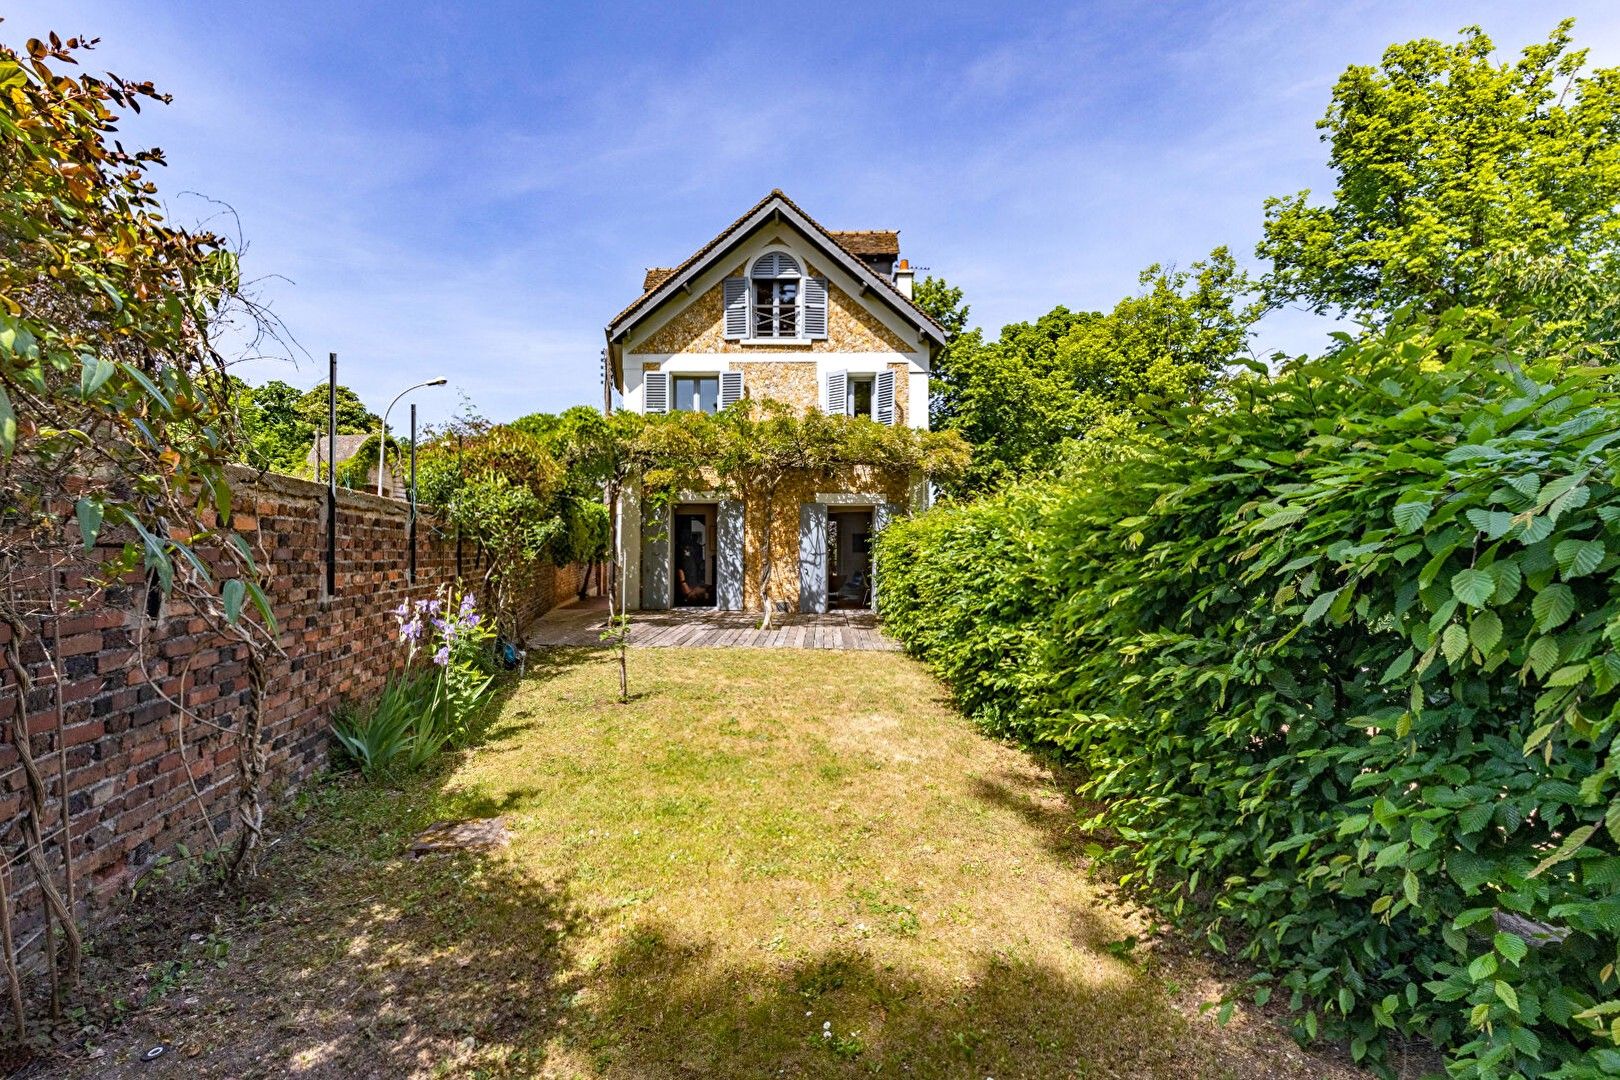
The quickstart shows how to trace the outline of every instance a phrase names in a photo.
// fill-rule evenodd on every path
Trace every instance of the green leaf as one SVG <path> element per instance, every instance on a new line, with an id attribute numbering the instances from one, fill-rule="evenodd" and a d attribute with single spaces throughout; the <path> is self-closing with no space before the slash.
<path id="1" fill-rule="evenodd" d="M 274 636 L 277 632 L 277 622 L 268 599 L 263 590 L 257 582 L 248 582 L 247 587 L 247 592 L 259 612 L 270 635 Z"/>
<path id="2" fill-rule="evenodd" d="M 131 364 L 123 363 L 118 366 L 146 390 L 148 394 L 160 404 L 164 412 L 172 411 L 172 407 L 167 398 L 149 377 Z"/>
<path id="3" fill-rule="evenodd" d="M 223 601 L 227 622 L 232 624 L 236 623 L 240 616 L 246 592 L 246 585 L 241 579 L 233 578 L 225 582 L 222 591 Z"/>
<path id="4" fill-rule="evenodd" d="M 75 511 L 85 551 L 89 551 L 94 548 L 101 529 L 104 513 L 104 507 L 99 499 L 87 496 L 76 501 Z"/>
<path id="5" fill-rule="evenodd" d="M 1590 670 L 1588 665 L 1583 663 L 1568 665 L 1555 671 L 1546 681 L 1549 687 L 1562 687 L 1576 685 L 1586 680 Z"/>
<path id="6" fill-rule="evenodd" d="M 98 392 L 116 370 L 115 365 L 103 358 L 86 355 L 80 358 L 82 364 L 80 392 L 81 398 L 88 401 Z"/>
<path id="7" fill-rule="evenodd" d="M 1468 966 L 1468 975 L 1475 982 L 1480 982 L 1494 975 L 1498 969 L 1498 962 L 1494 953 L 1485 953 L 1472 960 Z"/>
<path id="8" fill-rule="evenodd" d="M 1483 607 L 1491 598 L 1496 590 L 1497 584 L 1493 575 L 1485 570 L 1469 568 L 1459 571 L 1451 578 L 1451 592 L 1458 600 L 1471 607 Z"/>
<path id="9" fill-rule="evenodd" d="M 1529 650 L 1528 659 L 1529 666 L 1539 676 L 1544 676 L 1557 664 L 1560 657 L 1560 651 L 1556 640 L 1550 636 L 1543 636 L 1535 641 Z"/>
<path id="10" fill-rule="evenodd" d="M 1461 624 L 1453 623 L 1446 628 L 1441 640 L 1442 651 L 1449 662 L 1454 663 L 1466 655 L 1469 646 L 1468 633 Z"/>
<path id="11" fill-rule="evenodd" d="M 1501 640 L 1503 633 L 1503 625 L 1499 616 L 1492 611 L 1482 611 L 1472 621 L 1469 628 L 1469 639 L 1482 654 L 1489 654 Z"/>
<path id="12" fill-rule="evenodd" d="M 1307 625 L 1316 621 L 1327 611 L 1339 594 L 1339 588 L 1320 593 L 1313 601 L 1304 614 L 1303 620 Z"/>
<path id="13" fill-rule="evenodd" d="M 0 386 L 0 459 L 6 459 L 10 457 L 15 446 L 17 429 L 16 417 L 9 398 L 3 386 Z"/>
<path id="14" fill-rule="evenodd" d="M 1494 935 L 1493 944 L 1497 952 L 1515 963 L 1524 959 L 1528 952 L 1528 946 L 1523 939 L 1512 933 L 1499 933 Z"/>
<path id="15" fill-rule="evenodd" d="M 1494 990 L 1498 999 L 1516 1015 L 1520 1010 L 1519 1002 L 1515 991 L 1507 982 L 1497 979 L 1494 983 Z"/>
<path id="16" fill-rule="evenodd" d="M 1426 500 L 1396 503 L 1392 513 L 1397 530 L 1401 533 L 1411 533 L 1422 527 L 1432 512 L 1431 502 Z"/>
<path id="17" fill-rule="evenodd" d="M 1553 583 L 1547 585 L 1537 593 L 1532 602 L 1531 611 L 1538 628 L 1545 632 L 1556 629 L 1568 620 L 1575 610 L 1575 600 L 1573 592 L 1567 584 Z"/>
<path id="18" fill-rule="evenodd" d="M 1596 831 L 1597 825 L 1587 825 L 1576 829 L 1570 833 L 1556 851 L 1541 861 L 1528 876 L 1535 878 L 1551 867 L 1571 858 L 1579 851 Z"/>
<path id="19" fill-rule="evenodd" d="M 1566 580 L 1590 574 L 1601 564 L 1606 554 L 1606 549 L 1601 540 L 1592 539 L 1584 540 L 1571 539 L 1560 542 L 1554 547 L 1554 557 Z"/>

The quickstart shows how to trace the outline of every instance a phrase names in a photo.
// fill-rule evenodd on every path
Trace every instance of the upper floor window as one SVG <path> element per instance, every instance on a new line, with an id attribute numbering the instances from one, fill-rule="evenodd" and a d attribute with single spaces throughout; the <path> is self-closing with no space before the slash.
<path id="1" fill-rule="evenodd" d="M 677 374 L 671 378 L 673 394 L 672 408 L 678 410 L 695 411 L 713 414 L 718 408 L 720 379 L 718 375 L 687 376 Z"/>
<path id="2" fill-rule="evenodd" d="M 799 305 L 801 272 L 797 262 L 789 255 L 779 252 L 768 252 L 755 261 L 750 272 L 750 281 L 753 301 L 752 336 L 756 338 L 797 338 L 799 334 Z"/>

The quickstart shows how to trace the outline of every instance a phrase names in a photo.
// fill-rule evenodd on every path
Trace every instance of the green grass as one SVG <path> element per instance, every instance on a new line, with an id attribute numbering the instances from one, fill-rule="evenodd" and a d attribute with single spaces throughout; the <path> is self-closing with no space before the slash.
<path id="1" fill-rule="evenodd" d="M 233 941 L 227 967 L 205 970 L 112 1033 L 84 1075 L 117 1075 L 127 1057 L 157 1039 L 176 1044 L 172 1075 L 390 1075 L 616 1077 L 968 1077 L 1323 1076 L 1340 1067 L 1305 1058 L 1262 1020 L 1219 1030 L 1195 1010 L 1219 985 L 1183 960 L 1138 958 L 1112 944 L 1144 928 L 1085 878 L 1064 780 L 1025 754 L 983 738 L 955 713 L 921 667 L 896 653 L 656 649 L 631 653 L 631 704 L 615 704 L 616 677 L 601 651 L 550 653 L 504 701 L 486 743 L 435 773 L 391 790 L 348 782 L 312 787 L 251 904 L 225 911 L 213 925 Z M 432 820 L 504 814 L 514 837 L 505 855 L 401 858 L 410 837 Z M 1172 999 L 1165 985 L 1195 987 Z"/>

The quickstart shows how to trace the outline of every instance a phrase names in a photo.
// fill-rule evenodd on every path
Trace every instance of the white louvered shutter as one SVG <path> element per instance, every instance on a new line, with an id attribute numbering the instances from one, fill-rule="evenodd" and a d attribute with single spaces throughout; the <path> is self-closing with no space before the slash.
<path id="1" fill-rule="evenodd" d="M 724 308 L 724 337 L 729 340 L 741 339 L 748 336 L 749 310 L 748 284 L 745 278 L 738 276 L 725 278 L 723 286 Z"/>
<path id="2" fill-rule="evenodd" d="M 737 403 L 742 398 L 744 389 L 744 373 L 740 371 L 728 371 L 720 373 L 719 408 L 724 409 Z"/>
<path id="3" fill-rule="evenodd" d="M 895 391 L 895 373 L 891 370 L 886 370 L 877 374 L 874 387 L 874 417 L 880 423 L 893 426 L 896 422 Z"/>
<path id="4" fill-rule="evenodd" d="M 669 375 L 662 371 L 649 371 L 644 374 L 644 413 L 667 413 L 669 408 L 668 395 Z"/>
<path id="5" fill-rule="evenodd" d="M 847 411 L 847 370 L 829 371 L 827 378 L 827 391 L 826 412 L 831 415 L 845 415 Z"/>
<path id="6" fill-rule="evenodd" d="M 827 338 L 828 312 L 828 298 L 827 279 L 820 277 L 810 277 L 805 279 L 803 288 L 804 336 L 811 339 L 823 339 Z"/>

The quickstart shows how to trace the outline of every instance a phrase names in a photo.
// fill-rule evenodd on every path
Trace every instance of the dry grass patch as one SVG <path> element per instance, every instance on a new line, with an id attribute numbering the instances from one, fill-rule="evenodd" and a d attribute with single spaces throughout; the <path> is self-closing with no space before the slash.
<path id="1" fill-rule="evenodd" d="M 258 897 L 212 924 L 233 943 L 226 967 L 198 971 L 112 1033 L 101 1055 L 70 1066 L 82 1075 L 655 1077 L 1173 1077 L 1358 1075 L 1304 1055 L 1263 1020 L 1221 1029 L 1196 1016 L 1196 1000 L 1217 988 L 1206 971 L 1170 957 L 1137 962 L 1112 945 L 1143 928 L 1085 878 L 1071 828 L 1070 784 L 1025 754 L 983 738 L 954 712 L 922 668 L 899 654 L 771 650 L 657 650 L 632 653 L 632 703 L 614 704 L 615 676 L 602 652 L 557 652 L 508 697 L 485 745 L 437 775 L 396 790 L 332 784 L 306 798 L 307 818 L 280 847 Z M 434 819 L 504 815 L 513 839 L 505 854 L 403 859 L 411 834 Z M 158 1040 L 176 1048 L 154 1067 L 122 1064 Z"/>

